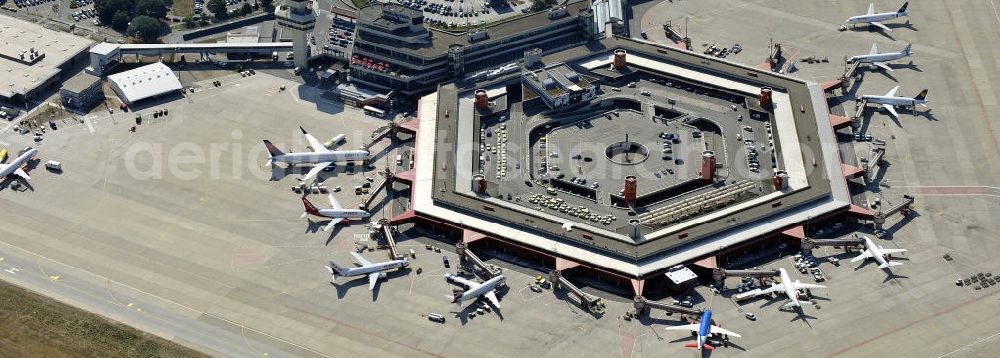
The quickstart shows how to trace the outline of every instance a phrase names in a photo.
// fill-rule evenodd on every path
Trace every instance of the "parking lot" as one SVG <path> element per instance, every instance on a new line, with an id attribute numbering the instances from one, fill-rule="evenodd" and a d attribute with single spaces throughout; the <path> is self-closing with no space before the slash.
<path id="1" fill-rule="evenodd" d="M 395 0 L 400 4 L 416 10 L 424 11 L 425 20 L 434 26 L 443 28 L 472 27 L 491 23 L 515 16 L 527 13 L 531 6 L 531 1 L 515 1 L 509 2 L 500 0 Z"/>

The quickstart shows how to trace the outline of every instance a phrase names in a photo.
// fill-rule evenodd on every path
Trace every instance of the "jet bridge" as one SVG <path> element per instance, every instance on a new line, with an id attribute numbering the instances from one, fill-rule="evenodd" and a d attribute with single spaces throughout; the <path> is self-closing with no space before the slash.
<path id="1" fill-rule="evenodd" d="M 820 239 L 804 238 L 801 243 L 801 249 L 804 254 L 812 255 L 812 249 L 819 246 L 836 247 L 844 247 L 845 251 L 848 251 L 850 247 L 863 246 L 864 244 L 864 240 L 860 238 L 849 238 L 827 239 Z"/>
<path id="2" fill-rule="evenodd" d="M 687 307 L 648 300 L 642 296 L 635 296 L 634 299 L 635 314 L 638 315 L 648 309 L 656 309 L 664 311 L 668 314 L 677 313 L 694 316 L 700 316 L 704 313 L 702 309 L 689 308 Z"/>
<path id="3" fill-rule="evenodd" d="M 552 270 L 549 275 L 551 283 L 554 285 L 553 292 L 562 286 L 579 298 L 581 307 L 593 313 L 603 314 L 605 309 L 605 304 L 603 299 L 586 293 L 581 290 L 566 278 L 562 276 L 560 270 Z"/>
<path id="4" fill-rule="evenodd" d="M 881 147 L 877 147 L 872 151 L 872 155 L 870 159 L 862 164 L 866 181 L 871 177 L 872 169 L 880 166 L 885 153 L 885 148 Z"/>
<path id="5" fill-rule="evenodd" d="M 721 268 L 717 268 L 713 270 L 713 278 L 717 285 L 722 285 L 727 277 L 750 277 L 759 279 L 767 277 L 776 277 L 780 275 L 777 270 L 770 270 L 766 271 L 758 270 L 729 270 Z"/>
<path id="6" fill-rule="evenodd" d="M 500 274 L 500 270 L 494 266 L 487 264 L 483 261 L 469 249 L 466 243 L 460 241 L 456 243 L 456 252 L 459 257 L 461 262 L 469 262 L 481 271 L 484 279 L 488 280 Z"/>
<path id="7" fill-rule="evenodd" d="M 372 133 L 371 138 L 361 149 L 368 150 L 377 143 L 391 134 L 396 132 L 398 126 L 395 122 L 391 122 L 387 125 L 377 129 Z"/>
<path id="8" fill-rule="evenodd" d="M 911 207 L 914 202 L 914 197 L 909 195 L 903 195 L 903 201 L 891 207 L 887 210 L 877 212 L 873 220 L 876 226 L 876 232 L 878 237 L 881 237 L 882 231 L 882 226 L 887 218 L 897 213 L 901 213 L 903 215 L 909 215 L 911 211 Z"/>
<path id="9" fill-rule="evenodd" d="M 401 258 L 397 251 L 394 233 L 394 229 L 389 223 L 388 219 L 382 219 L 377 222 L 372 223 L 373 228 L 377 232 L 381 234 L 387 245 L 389 250 L 389 256 L 390 260 L 397 260 Z"/>
<path id="10" fill-rule="evenodd" d="M 390 170 L 387 167 L 386 170 L 380 173 L 383 177 L 383 180 L 376 184 L 374 188 L 370 191 L 369 195 L 365 198 L 362 204 L 363 205 L 362 210 L 368 210 L 374 200 L 377 196 L 382 190 L 386 190 L 387 196 L 391 197 L 389 192 L 391 188 L 392 180 L 393 176 Z"/>

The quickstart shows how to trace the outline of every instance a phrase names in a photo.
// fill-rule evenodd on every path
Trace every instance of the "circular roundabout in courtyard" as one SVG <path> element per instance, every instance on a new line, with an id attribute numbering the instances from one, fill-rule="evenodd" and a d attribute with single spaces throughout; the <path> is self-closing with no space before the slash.
<path id="1" fill-rule="evenodd" d="M 622 141 L 613 143 L 606 147 L 605 152 L 606 157 L 612 162 L 621 165 L 633 165 L 642 163 L 648 159 L 649 155 L 649 151 L 646 146 L 636 142 L 630 141 Z"/>

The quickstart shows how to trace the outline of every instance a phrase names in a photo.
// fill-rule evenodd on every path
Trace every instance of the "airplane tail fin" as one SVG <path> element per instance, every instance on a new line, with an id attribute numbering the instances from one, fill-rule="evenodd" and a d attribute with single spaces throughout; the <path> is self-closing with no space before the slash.
<path id="1" fill-rule="evenodd" d="M 271 157 L 280 156 L 286 154 L 280 150 L 275 146 L 268 140 L 263 140 L 263 141 Z"/>
<path id="2" fill-rule="evenodd" d="M 900 262 L 887 261 L 886 263 L 879 266 L 879 267 L 883 269 L 891 267 L 900 266 L 904 264 Z"/>
<path id="3" fill-rule="evenodd" d="M 321 216 L 318 209 L 304 196 L 303 195 L 302 200 L 304 207 L 304 214 L 309 214 L 317 216 Z"/>
<path id="4" fill-rule="evenodd" d="M 897 13 L 907 15 L 908 13 L 908 9 L 907 11 L 908 6 L 908 2 L 909 1 L 905 2 L 904 3 L 897 12 Z"/>
<path id="5" fill-rule="evenodd" d="M 342 268 L 335 264 L 335 262 L 331 261 L 330 261 L 328 266 L 327 267 L 328 270 L 331 274 L 331 283 L 334 283 L 336 279 L 338 274 L 342 274 Z"/>
<path id="6" fill-rule="evenodd" d="M 908 43 L 901 52 L 905 55 L 908 56 L 912 55 L 914 53 L 911 51 L 912 43 Z"/>
<path id="7" fill-rule="evenodd" d="M 925 100 L 927 95 L 928 91 L 927 89 L 923 89 L 919 94 L 914 97 L 915 100 Z"/>

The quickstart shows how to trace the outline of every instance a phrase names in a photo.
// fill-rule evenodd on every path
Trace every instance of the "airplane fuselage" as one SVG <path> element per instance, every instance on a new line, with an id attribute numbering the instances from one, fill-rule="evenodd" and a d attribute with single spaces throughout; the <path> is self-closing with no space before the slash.
<path id="1" fill-rule="evenodd" d="M 324 217 L 334 219 L 358 219 L 370 217 L 370 213 L 366 211 L 357 209 L 319 209 L 316 216 Z"/>
<path id="2" fill-rule="evenodd" d="M 889 53 L 873 54 L 852 56 L 847 61 L 851 63 L 856 62 L 864 63 L 883 62 L 891 61 L 903 58 L 910 55 L 899 52 Z"/>
<path id="3" fill-rule="evenodd" d="M 405 260 L 393 260 L 384 262 L 371 264 L 371 265 L 359 267 L 343 269 L 340 273 L 340 275 L 349 277 L 352 276 L 357 276 L 368 275 L 372 273 L 404 268 L 409 266 L 409 262 Z"/>
<path id="4" fill-rule="evenodd" d="M 4 165 L 0 164 L 4 168 L 0 169 L 0 179 L 2 179 L 13 173 L 18 169 L 24 166 L 28 161 L 32 160 L 37 153 L 38 149 L 30 149 L 13 160 L 8 164 Z"/>
<path id="5" fill-rule="evenodd" d="M 697 347 L 699 351 L 703 349 L 706 343 L 711 331 L 711 310 L 706 310 L 701 320 L 697 338 Z"/>
<path id="6" fill-rule="evenodd" d="M 314 152 L 291 153 L 274 156 L 270 159 L 274 162 L 280 162 L 289 164 L 312 163 L 338 162 L 357 161 L 362 161 L 368 159 L 370 152 L 363 150 L 348 150 L 346 151 Z"/>
<path id="7" fill-rule="evenodd" d="M 889 96 L 868 95 L 864 95 L 860 97 L 869 103 L 880 104 L 884 104 L 894 106 L 914 106 L 928 103 L 927 100 L 912 98 Z"/>
<path id="8" fill-rule="evenodd" d="M 854 24 L 865 23 L 880 22 L 906 16 L 909 14 L 905 12 L 901 13 L 899 12 L 885 12 L 887 13 L 882 13 L 866 15 L 860 15 L 851 17 L 845 22 Z"/>
<path id="9" fill-rule="evenodd" d="M 797 304 L 799 302 L 798 297 L 798 291 L 794 287 L 793 282 L 787 272 L 783 267 L 778 269 L 783 290 L 789 299 Z"/>
<path id="10" fill-rule="evenodd" d="M 471 287 L 460 295 L 456 301 L 464 301 L 476 298 L 495 289 L 505 281 L 506 277 L 503 275 L 499 275 L 477 286 Z"/>

